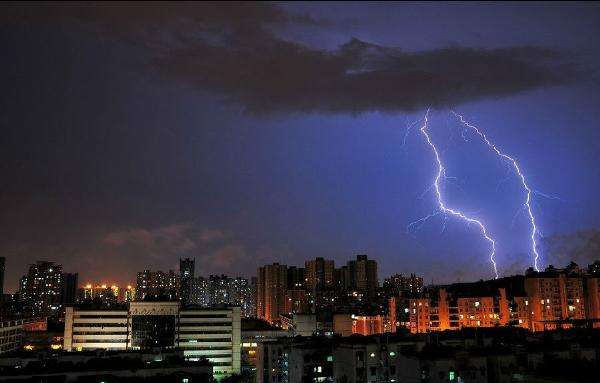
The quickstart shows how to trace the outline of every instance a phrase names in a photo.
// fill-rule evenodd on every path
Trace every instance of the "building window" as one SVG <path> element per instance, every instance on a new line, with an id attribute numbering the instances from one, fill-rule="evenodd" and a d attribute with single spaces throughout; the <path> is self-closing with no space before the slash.
<path id="1" fill-rule="evenodd" d="M 357 361 L 361 362 L 364 361 L 364 353 L 362 351 L 358 351 L 357 353 L 356 351 L 356 357 Z"/>

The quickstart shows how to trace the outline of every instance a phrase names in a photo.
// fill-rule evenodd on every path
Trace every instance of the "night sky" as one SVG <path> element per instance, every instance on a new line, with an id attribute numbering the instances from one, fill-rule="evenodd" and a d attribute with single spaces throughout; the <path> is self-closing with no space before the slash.
<path id="1" fill-rule="evenodd" d="M 436 171 L 434 157 L 419 131 L 425 111 L 431 107 L 429 131 L 448 169 L 443 189 L 446 202 L 483 220 L 498 243 L 498 263 L 501 275 L 521 272 L 532 263 L 527 215 L 519 213 L 524 196 L 516 175 L 475 136 L 464 130 L 450 111 L 456 111 L 485 131 L 492 141 L 517 159 L 531 187 L 551 197 L 534 194 L 532 206 L 541 232 L 541 265 L 562 266 L 572 258 L 582 264 L 600 257 L 600 204 L 600 84 L 597 69 L 600 63 L 600 7 L 597 3 L 525 4 L 268 3 L 237 5 L 153 5 L 18 6 L 0 5 L 0 255 L 7 257 L 7 289 L 13 292 L 28 263 L 43 259 L 62 263 L 65 271 L 80 273 L 80 281 L 132 282 L 140 269 L 177 269 L 179 257 L 196 257 L 196 274 L 255 275 L 257 266 L 275 261 L 299 265 L 319 255 L 341 264 L 358 253 L 366 253 L 380 263 L 380 276 L 412 272 L 424 275 L 428 283 L 491 278 L 487 246 L 476 227 L 440 214 L 407 232 L 409 223 L 435 211 L 435 199 L 430 187 Z"/>

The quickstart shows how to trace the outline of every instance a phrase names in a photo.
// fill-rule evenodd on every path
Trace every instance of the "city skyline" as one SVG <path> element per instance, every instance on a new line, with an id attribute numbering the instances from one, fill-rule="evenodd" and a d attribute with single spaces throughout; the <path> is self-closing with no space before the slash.
<path id="1" fill-rule="evenodd" d="M 218 4 L 114 6 L 47 6 L 1 5 L 0 46 L 8 59 L 0 62 L 0 105 L 5 106 L 0 125 L 5 132 L 0 148 L 4 186 L 0 194 L 1 256 L 6 258 L 5 291 L 15 291 L 29 264 L 43 259 L 61 264 L 66 272 L 78 273 L 80 281 L 108 279 L 120 285 L 132 283 L 142 264 L 154 270 L 176 270 L 180 258 L 196 258 L 196 273 L 253 276 L 259 266 L 276 262 L 293 266 L 320 257 L 341 263 L 359 253 L 379 262 L 380 277 L 413 272 L 437 283 L 486 279 L 493 277 L 488 244 L 474 226 L 440 213 L 431 186 L 437 171 L 435 160 L 418 128 L 430 107 L 428 131 L 447 172 L 441 191 L 447 205 L 484 222 L 496 244 L 495 259 L 500 277 L 522 272 L 533 263 L 530 217 L 522 212 L 523 188 L 515 174 L 474 132 L 466 129 L 452 112 L 478 127 L 494 145 L 515 160 L 532 190 L 530 211 L 537 221 L 540 265 L 589 264 L 598 257 L 595 245 L 600 239 L 600 173 L 598 68 L 600 49 L 589 41 L 600 33 L 600 7 L 591 3 L 560 4 L 344 3 L 319 4 L 283 2 L 224 6 Z M 429 215 L 433 218 L 406 229 L 411 223 Z"/>

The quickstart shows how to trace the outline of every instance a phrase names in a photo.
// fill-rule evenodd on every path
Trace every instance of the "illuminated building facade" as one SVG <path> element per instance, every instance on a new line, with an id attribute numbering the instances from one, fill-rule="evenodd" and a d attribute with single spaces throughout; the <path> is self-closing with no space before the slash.
<path id="1" fill-rule="evenodd" d="M 0 322 L 0 354 L 6 353 L 20 349 L 22 344 L 23 320 L 13 320 L 9 321 L 4 321 Z"/>
<path id="2" fill-rule="evenodd" d="M 76 300 L 80 303 L 92 301 L 110 306 L 120 302 L 132 302 L 135 298 L 135 289 L 131 284 L 124 287 L 120 287 L 115 284 L 101 283 L 91 284 L 93 283 L 88 283 L 79 289 L 79 298 Z"/>
<path id="3" fill-rule="evenodd" d="M 173 270 L 169 270 L 167 273 L 160 271 L 145 270 L 137 274 L 136 295 L 136 300 L 178 300 L 180 291 L 180 277 Z"/>
<path id="4" fill-rule="evenodd" d="M 584 284 L 587 284 L 585 279 L 580 275 L 570 275 L 564 272 L 548 271 L 531 275 L 525 280 L 525 288 L 529 299 L 531 312 L 532 330 L 538 331 L 550 328 L 556 328 L 559 321 L 585 319 L 586 317 L 586 311 L 584 291 Z"/>
<path id="5" fill-rule="evenodd" d="M 586 318 L 600 318 L 600 278 L 596 277 L 591 277 L 586 280 L 585 286 L 586 298 Z"/>
<path id="6" fill-rule="evenodd" d="M 383 280 L 383 289 L 386 293 L 388 297 L 395 296 L 399 296 L 420 294 L 423 290 L 423 278 L 414 274 L 410 274 L 409 276 L 405 276 L 401 274 L 395 274 Z"/>
<path id="7" fill-rule="evenodd" d="M 342 280 L 341 284 L 345 290 L 355 290 L 365 293 L 370 298 L 375 297 L 379 285 L 378 276 L 378 266 L 375 260 L 368 259 L 367 255 L 357 255 L 356 260 L 349 261 L 346 266 L 342 267 L 340 273 Z"/>
<path id="8" fill-rule="evenodd" d="M 250 280 L 240 277 L 230 279 L 230 306 L 239 306 L 240 308 L 242 317 L 254 317 L 256 312 L 255 299 L 255 286 L 253 286 Z"/>
<path id="9" fill-rule="evenodd" d="M 352 315 L 352 333 L 366 336 L 378 334 L 381 334 L 392 331 L 390 321 L 387 316 L 379 315 L 368 316 L 356 315 Z"/>
<path id="10" fill-rule="evenodd" d="M 331 382 L 363 382 L 361 383 L 420 381 L 402 379 L 402 370 L 408 367 L 399 363 L 399 358 L 402 349 L 411 349 L 420 350 L 425 343 L 418 340 L 396 338 L 392 336 L 371 336 L 367 337 L 353 337 L 341 339 L 303 338 L 280 338 L 276 340 L 259 343 L 256 361 L 257 370 L 256 383 Z"/>
<path id="11" fill-rule="evenodd" d="M 183 305 L 191 304 L 192 292 L 195 276 L 195 260 L 190 258 L 186 258 L 184 259 L 180 259 L 179 264 L 179 269 L 180 287 L 181 289 L 180 294 L 180 298 Z"/>
<path id="12" fill-rule="evenodd" d="M 421 333 L 433 331 L 456 330 L 471 327 L 495 327 L 509 324 L 511 317 L 510 309 L 505 290 L 501 287 L 495 296 L 457 296 L 449 293 L 444 289 L 440 289 L 431 294 L 429 298 L 416 298 L 408 300 L 408 327 L 412 333 Z M 391 311 L 391 322 L 397 324 L 406 323 L 397 317 L 398 309 Z"/>
<path id="13" fill-rule="evenodd" d="M 257 317 L 272 323 L 278 322 L 281 314 L 285 313 L 286 307 L 285 295 L 287 284 L 287 266 L 275 263 L 271 265 L 266 265 L 258 269 L 257 294 L 256 304 L 257 310 Z"/>
<path id="14" fill-rule="evenodd" d="M 305 264 L 305 287 L 310 291 L 314 291 L 334 287 L 334 270 L 335 268 L 333 260 L 327 260 L 319 257 L 314 260 L 306 261 Z"/>
<path id="15" fill-rule="evenodd" d="M 530 272 L 524 276 L 516 276 L 484 282 L 450 285 L 445 288 L 434 288 L 419 297 L 408 299 L 408 306 L 404 297 L 394 297 L 389 300 L 390 320 L 398 326 L 405 325 L 403 314 L 408 308 L 408 328 L 414 333 L 476 327 L 514 326 L 536 331 L 541 331 L 546 329 L 569 328 L 578 325 L 600 327 L 600 286 L 598 277 L 590 272 L 586 273 L 575 265 L 575 263 L 564 269 L 555 269 L 550 267 L 543 272 Z"/>
<path id="16" fill-rule="evenodd" d="M 215 376 L 240 373 L 241 320 L 239 307 L 215 309 L 195 308 L 181 308 L 177 301 L 145 302 L 130 302 L 126 309 L 110 310 L 91 310 L 67 307 L 66 312 L 63 350 L 68 351 L 80 351 L 100 349 L 111 350 L 164 349 L 182 348 L 186 360 L 196 360 L 204 357 L 213 363 Z"/>
<path id="17" fill-rule="evenodd" d="M 308 298 L 305 290 L 299 289 L 287 289 L 285 295 L 285 314 L 291 315 L 297 313 L 306 313 L 310 312 L 310 306 L 308 303 Z"/>
<path id="18" fill-rule="evenodd" d="M 203 307 L 210 307 L 210 296 L 209 283 L 207 279 L 203 277 L 199 276 L 199 277 L 194 278 L 192 286 L 190 301 L 191 304 Z"/>
<path id="19" fill-rule="evenodd" d="M 62 284 L 62 265 L 56 264 L 52 262 L 39 261 L 34 264 L 29 265 L 28 273 L 21 278 L 18 295 L 20 300 L 23 304 L 26 315 L 35 316 L 47 316 L 56 314 L 60 308 Z"/>

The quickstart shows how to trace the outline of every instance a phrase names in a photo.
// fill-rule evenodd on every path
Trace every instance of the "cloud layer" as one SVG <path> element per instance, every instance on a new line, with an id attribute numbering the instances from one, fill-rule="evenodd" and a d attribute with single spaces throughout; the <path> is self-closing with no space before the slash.
<path id="1" fill-rule="evenodd" d="M 428 107 L 449 107 L 466 102 L 505 96 L 532 89 L 560 84 L 573 80 L 575 76 L 573 66 L 565 64 L 561 53 L 540 47 L 516 47 L 500 49 L 454 47 L 413 53 L 369 43 L 354 39 L 332 51 L 321 50 L 283 39 L 275 32 L 293 24 L 313 28 L 315 33 L 328 26 L 327 22 L 302 15 L 290 15 L 274 4 L 254 4 L 220 5 L 214 2 L 200 5 L 163 4 L 117 6 L 109 5 L 14 7 L 3 9 L 2 23 L 57 23 L 77 26 L 114 38 L 144 47 L 149 54 L 149 65 L 165 79 L 217 95 L 228 101 L 241 105 L 247 112 L 255 114 L 321 112 L 411 111 Z"/>
<path id="2" fill-rule="evenodd" d="M 544 239 L 543 245 L 546 254 L 545 265 L 553 264 L 556 267 L 565 267 L 571 260 L 584 267 L 596 261 L 600 260 L 600 229 L 589 229 L 567 234 L 557 235 Z"/>

